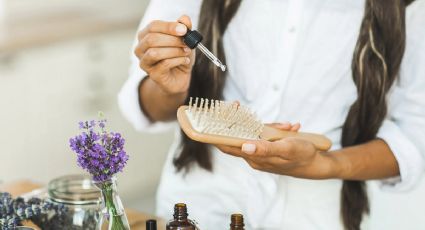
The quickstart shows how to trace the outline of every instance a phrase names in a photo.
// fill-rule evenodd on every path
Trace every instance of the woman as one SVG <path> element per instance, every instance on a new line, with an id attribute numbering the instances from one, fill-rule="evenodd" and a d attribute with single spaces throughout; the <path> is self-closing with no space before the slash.
<path id="1" fill-rule="evenodd" d="M 326 134 L 334 143 L 330 152 L 319 152 L 308 142 L 293 138 L 272 142 L 259 141 L 246 143 L 241 149 L 224 146 L 216 147 L 194 142 L 178 131 L 165 165 L 157 197 L 157 213 L 163 217 L 170 217 L 173 203 L 181 201 L 188 204 L 191 216 L 199 222 L 201 229 L 226 229 L 229 213 L 240 212 L 245 214 L 248 229 L 359 229 L 364 215 L 370 210 L 364 180 L 380 179 L 384 190 L 406 190 L 412 188 L 423 171 L 425 146 L 425 64 L 425 0 L 418 0 L 407 7 L 411 1 L 395 0 L 338 1 L 306 0 L 263 1 L 242 0 L 182 0 L 176 1 L 152 0 L 140 28 L 130 77 L 119 94 L 119 102 L 124 115 L 139 130 L 160 130 L 175 122 L 176 109 L 192 96 L 230 101 L 236 100 L 254 110 L 263 121 L 271 123 L 278 121 L 300 121 L 304 131 Z M 182 43 L 181 36 L 193 27 L 204 35 L 203 43 L 228 65 L 228 71 L 222 73 L 200 53 L 189 49 Z M 281 129 L 298 130 L 299 124 L 274 124 Z"/>

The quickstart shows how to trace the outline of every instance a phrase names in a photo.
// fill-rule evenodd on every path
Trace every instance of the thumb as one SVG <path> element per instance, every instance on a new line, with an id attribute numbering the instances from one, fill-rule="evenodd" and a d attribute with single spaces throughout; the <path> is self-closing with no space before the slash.
<path id="1" fill-rule="evenodd" d="M 243 152 L 246 154 L 251 155 L 255 154 L 257 156 L 266 156 L 270 154 L 272 150 L 271 142 L 263 140 L 258 140 L 260 141 L 249 141 L 243 144 L 241 148 L 242 152 Z"/>
<path id="2" fill-rule="evenodd" d="M 191 30 L 192 28 L 192 24 L 191 19 L 190 17 L 186 15 L 182 15 L 177 21 L 180 23 L 184 24 L 187 28 Z"/>
<path id="3" fill-rule="evenodd" d="M 281 157 L 285 159 L 289 159 L 291 151 L 293 151 L 293 147 L 292 143 L 287 141 L 283 138 L 282 140 L 271 142 L 263 140 L 255 141 L 250 141 L 243 144 L 241 149 L 245 154 L 259 156 L 267 157 L 268 156 L 276 156 Z"/>

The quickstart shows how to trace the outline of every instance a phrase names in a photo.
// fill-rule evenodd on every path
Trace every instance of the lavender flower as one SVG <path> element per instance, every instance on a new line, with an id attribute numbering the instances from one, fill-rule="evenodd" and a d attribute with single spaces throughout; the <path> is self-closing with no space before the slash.
<path id="1" fill-rule="evenodd" d="M 34 220 L 42 214 L 46 214 L 50 211 L 54 211 L 56 213 L 62 213 L 66 211 L 66 207 L 62 205 L 56 205 L 47 201 L 42 200 L 37 198 L 31 198 L 30 200 L 26 201 L 22 198 L 19 197 L 13 200 L 9 193 L 0 193 L 0 229 L 5 230 L 13 229 L 17 226 L 21 224 L 22 221 L 27 220 Z"/>
<path id="2" fill-rule="evenodd" d="M 77 153 L 77 164 L 91 174 L 94 180 L 99 182 L 111 179 L 113 175 L 122 171 L 126 164 L 128 159 L 129 158 L 124 149 L 125 140 L 119 133 L 113 132 L 108 132 L 105 130 L 106 124 L 106 120 L 102 120 L 96 121 L 92 120 L 92 121 L 79 122 L 80 129 L 83 130 L 81 134 L 70 139 L 70 146 L 73 151 Z"/>

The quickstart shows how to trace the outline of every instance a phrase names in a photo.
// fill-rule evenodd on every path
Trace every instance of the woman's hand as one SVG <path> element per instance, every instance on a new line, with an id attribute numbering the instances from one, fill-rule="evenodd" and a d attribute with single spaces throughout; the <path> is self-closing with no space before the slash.
<path id="1" fill-rule="evenodd" d="M 187 30 L 192 28 L 191 19 L 187 16 L 181 16 L 177 22 L 153 21 L 138 34 L 138 43 L 135 49 L 135 55 L 140 59 L 140 66 L 157 85 L 168 95 L 185 94 L 188 90 L 191 76 L 191 72 L 195 57 L 194 51 L 187 47 L 182 40 L 182 36 L 186 34 Z"/>
<path id="2" fill-rule="evenodd" d="M 246 143 L 240 148 L 225 146 L 217 146 L 222 152 L 245 159 L 252 168 L 263 171 L 283 175 L 287 175 L 301 178 L 318 179 L 325 179 L 333 175 L 333 160 L 331 156 L 318 151 L 311 142 L 294 137 L 292 138 L 287 138 L 272 142 L 262 140 L 256 141 L 250 141 Z M 274 127 L 284 130 L 296 131 L 300 128 L 299 124 L 292 125 L 288 123 L 284 123 L 282 124 L 273 124 Z"/>

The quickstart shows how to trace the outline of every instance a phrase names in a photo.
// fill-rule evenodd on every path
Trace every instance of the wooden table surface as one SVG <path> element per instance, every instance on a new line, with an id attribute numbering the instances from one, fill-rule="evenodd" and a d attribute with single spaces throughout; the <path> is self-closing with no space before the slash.
<path id="1" fill-rule="evenodd" d="M 152 215 L 133 210 L 129 209 L 126 209 L 126 213 L 132 230 L 145 230 L 145 224 L 146 220 L 150 219 L 154 219 L 158 220 L 158 229 L 165 229 L 165 222 L 157 218 Z M 32 191 L 36 189 L 42 188 L 43 186 L 37 183 L 35 183 L 29 180 L 22 180 L 14 182 L 0 185 L 0 191 L 5 192 L 9 192 L 15 197 Z M 24 223 L 26 225 L 34 227 L 31 223 Z"/>

